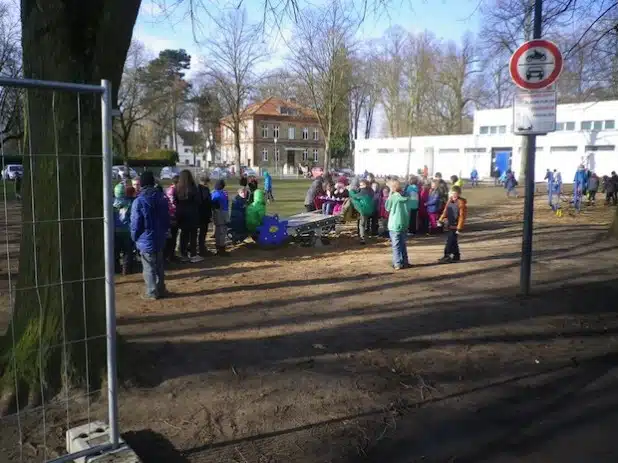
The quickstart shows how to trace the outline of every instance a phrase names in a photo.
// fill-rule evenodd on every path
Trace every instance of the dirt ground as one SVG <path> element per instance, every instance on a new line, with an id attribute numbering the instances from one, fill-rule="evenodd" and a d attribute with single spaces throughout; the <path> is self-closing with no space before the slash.
<path id="1" fill-rule="evenodd" d="M 375 241 L 361 248 L 347 227 L 328 247 L 310 249 L 292 246 L 268 252 L 249 245 L 234 251 L 229 259 L 210 258 L 203 264 L 180 267 L 169 272 L 166 283 L 174 298 L 147 303 L 138 297 L 142 284 L 140 274 L 117 279 L 118 329 L 125 343 L 121 361 L 129 367 L 132 379 L 124 384 L 120 394 L 121 429 L 146 462 L 249 463 L 378 462 L 382 463 L 511 461 L 618 462 L 614 431 L 618 421 L 616 391 L 618 380 L 618 318 L 616 314 L 618 245 L 604 236 L 614 211 L 603 206 L 588 208 L 580 215 L 557 218 L 548 212 L 543 196 L 536 200 L 532 297 L 519 298 L 518 289 L 523 200 L 517 199 L 471 204 L 469 221 L 460 241 L 464 262 L 443 267 L 434 263 L 443 251 L 443 237 L 414 237 L 407 246 L 414 268 L 396 273 L 389 269 L 390 249 L 387 241 Z M 42 461 L 43 449 L 37 410 L 20 418 L 25 432 L 24 461 Z M 61 452 L 64 408 L 48 409 L 48 456 Z M 0 452 L 10 461 L 20 461 L 16 448 L 16 416 L 1 420 Z M 96 396 L 90 410 L 91 417 L 105 418 L 106 401 Z M 73 420 L 85 418 L 84 401 L 71 404 Z M 0 311 L 0 329 L 8 317 Z"/>

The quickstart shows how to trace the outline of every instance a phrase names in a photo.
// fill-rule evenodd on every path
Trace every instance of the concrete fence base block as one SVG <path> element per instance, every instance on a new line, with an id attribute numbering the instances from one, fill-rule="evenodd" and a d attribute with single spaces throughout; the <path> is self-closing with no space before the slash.
<path id="1" fill-rule="evenodd" d="M 106 423 L 99 421 L 93 422 L 69 429 L 66 434 L 66 448 L 69 454 L 80 452 L 85 450 L 103 445 L 109 442 L 109 427 Z M 75 459 L 75 463 L 140 463 L 140 460 L 133 450 L 131 449 L 121 439 L 121 448 L 93 456 L 79 458 Z"/>

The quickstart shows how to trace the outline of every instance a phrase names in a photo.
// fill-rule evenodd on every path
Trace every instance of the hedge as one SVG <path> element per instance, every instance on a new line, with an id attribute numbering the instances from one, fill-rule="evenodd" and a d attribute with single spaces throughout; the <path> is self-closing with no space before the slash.
<path id="1" fill-rule="evenodd" d="M 174 166 L 178 161 L 178 153 L 171 150 L 154 150 L 138 154 L 135 156 L 131 156 L 128 161 L 128 165 L 132 167 L 157 167 Z M 4 165 L 13 164 L 23 164 L 23 156 L 19 155 L 2 155 Z M 124 165 L 126 159 L 116 156 L 113 159 L 113 165 Z"/>

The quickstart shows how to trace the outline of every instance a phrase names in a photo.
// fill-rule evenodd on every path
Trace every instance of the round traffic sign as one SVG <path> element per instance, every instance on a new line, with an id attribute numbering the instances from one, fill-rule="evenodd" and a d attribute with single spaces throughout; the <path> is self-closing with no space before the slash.
<path id="1" fill-rule="evenodd" d="M 536 90 L 545 88 L 555 83 L 561 72 L 563 67 L 563 58 L 561 53 L 557 46 L 551 41 L 540 39 L 536 39 L 525 43 L 520 46 L 511 57 L 509 65 L 509 69 L 511 77 L 515 84 L 521 88 L 528 90 Z"/>

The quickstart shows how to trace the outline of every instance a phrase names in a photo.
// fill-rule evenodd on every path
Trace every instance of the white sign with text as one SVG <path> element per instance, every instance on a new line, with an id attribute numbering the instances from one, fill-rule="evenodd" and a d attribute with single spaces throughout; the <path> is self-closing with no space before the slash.
<path id="1" fill-rule="evenodd" d="M 514 114 L 513 132 L 517 135 L 525 135 L 544 134 L 555 131 L 556 127 L 556 114 L 557 100 L 555 91 L 533 91 L 519 90 L 515 92 L 513 108 Z"/>

